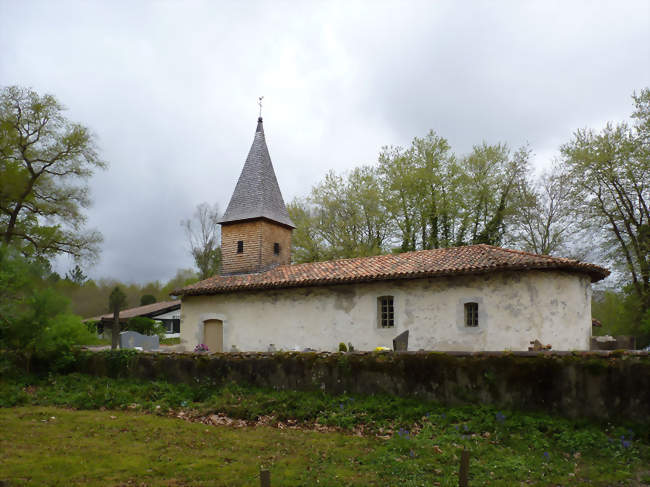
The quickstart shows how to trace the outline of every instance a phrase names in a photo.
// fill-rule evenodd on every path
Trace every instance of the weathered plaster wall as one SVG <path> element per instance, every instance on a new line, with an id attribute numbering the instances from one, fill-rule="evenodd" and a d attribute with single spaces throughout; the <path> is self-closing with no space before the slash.
<path id="1" fill-rule="evenodd" d="M 492 350 L 527 350 L 530 341 L 537 339 L 557 350 L 588 350 L 591 331 L 590 282 L 587 276 L 551 271 L 524 271 L 429 279 L 377 282 L 321 287 L 230 293 L 211 296 L 189 296 L 183 298 L 181 312 L 181 342 L 190 350 L 203 340 L 203 320 L 218 319 L 223 321 L 224 351 L 230 351 L 233 345 L 241 351 L 267 351 L 270 344 L 285 350 L 312 348 L 317 350 L 334 351 L 340 342 L 352 343 L 357 350 L 371 350 L 378 346 L 391 347 L 393 337 L 409 329 L 409 350 L 471 351 Z M 384 329 L 377 327 L 377 296 L 394 295 L 395 328 Z M 464 327 L 464 302 L 479 302 L 479 328 Z"/>

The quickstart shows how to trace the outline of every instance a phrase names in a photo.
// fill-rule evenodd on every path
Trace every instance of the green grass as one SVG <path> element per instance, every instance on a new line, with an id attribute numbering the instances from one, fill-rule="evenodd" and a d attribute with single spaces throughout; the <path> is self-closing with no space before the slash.
<path id="1" fill-rule="evenodd" d="M 255 485 L 260 464 L 272 469 L 274 485 L 309 485 L 321 479 L 321 485 L 378 485 L 378 476 L 368 458 L 378 440 L 325 433 L 279 430 L 268 427 L 239 429 L 209 426 L 138 413 L 99 411 L 72 411 L 48 407 L 0 408 L 0 449 L 5 453 L 0 461 L 0 478 L 11 481 L 10 485 L 86 485 L 90 486 L 121 485 L 206 485 L 234 486 Z M 368 461 L 357 469 L 351 469 L 351 462 L 358 458 Z"/>
<path id="2" fill-rule="evenodd" d="M 512 485 L 523 481 L 535 485 L 628 485 L 634 479 L 650 475 L 650 427 L 646 425 L 614 425 L 572 420 L 541 414 L 528 414 L 483 406 L 449 408 L 428 402 L 385 396 L 333 396 L 316 392 L 277 391 L 231 385 L 223 387 L 198 383 L 194 385 L 102 378 L 76 374 L 39 379 L 24 377 L 0 380 L 0 452 L 0 480 L 7 477 L 19 485 L 56 485 L 55 480 L 65 471 L 65 485 L 127 485 L 132 479 L 150 485 L 254 485 L 259 465 L 270 466 L 274 485 L 344 485 L 457 485 L 459 453 L 463 447 L 472 451 L 470 485 Z M 248 421 L 250 426 L 237 428 L 188 422 L 172 417 L 180 411 L 197 421 L 217 412 Z M 295 424 L 299 429 L 253 425 L 263 415 L 269 424 Z M 336 431 L 315 432 L 316 424 L 336 427 Z"/>

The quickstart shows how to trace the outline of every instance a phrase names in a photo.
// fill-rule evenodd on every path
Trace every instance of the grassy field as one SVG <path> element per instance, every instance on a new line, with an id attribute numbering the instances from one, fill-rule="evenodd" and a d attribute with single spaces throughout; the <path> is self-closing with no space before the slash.
<path id="1" fill-rule="evenodd" d="M 39 379 L 0 380 L 0 474 L 11 485 L 216 485 L 241 486 L 256 485 L 260 465 L 271 469 L 273 486 L 322 485 L 456 486 L 460 451 L 464 448 L 471 450 L 470 485 L 650 485 L 650 432 L 645 425 L 605 425 L 480 406 L 448 408 L 436 404 L 385 396 L 330 396 L 320 393 L 281 392 L 232 386 L 220 387 L 94 378 L 77 374 Z"/>

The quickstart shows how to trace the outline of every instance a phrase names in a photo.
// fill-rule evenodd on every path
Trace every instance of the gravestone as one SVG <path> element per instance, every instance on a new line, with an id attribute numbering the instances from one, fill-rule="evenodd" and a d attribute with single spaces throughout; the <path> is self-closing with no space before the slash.
<path id="1" fill-rule="evenodd" d="M 157 350 L 159 347 L 159 339 L 158 335 L 148 336 L 132 331 L 125 331 L 120 333 L 119 340 L 120 349 L 133 349 L 137 347 L 141 348 L 144 350 Z"/>
<path id="2" fill-rule="evenodd" d="M 408 344 L 409 330 L 407 330 L 397 336 L 393 340 L 393 350 L 397 352 L 398 351 L 408 351 Z"/>

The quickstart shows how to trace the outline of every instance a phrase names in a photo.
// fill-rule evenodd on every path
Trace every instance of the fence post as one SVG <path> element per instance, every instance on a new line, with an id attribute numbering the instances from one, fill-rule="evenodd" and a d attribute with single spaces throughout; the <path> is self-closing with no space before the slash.
<path id="1" fill-rule="evenodd" d="M 260 487 L 271 487 L 271 479 L 270 472 L 271 471 L 262 469 L 261 471 L 260 469 Z"/>
<path id="2" fill-rule="evenodd" d="M 461 459 L 459 473 L 459 487 L 468 487 L 468 483 L 469 463 L 470 452 L 464 449 L 461 453 Z"/>

